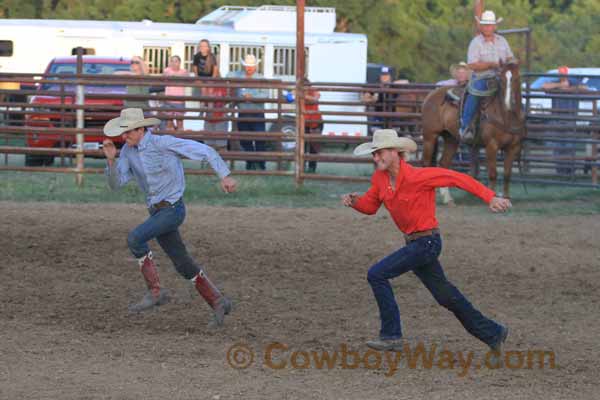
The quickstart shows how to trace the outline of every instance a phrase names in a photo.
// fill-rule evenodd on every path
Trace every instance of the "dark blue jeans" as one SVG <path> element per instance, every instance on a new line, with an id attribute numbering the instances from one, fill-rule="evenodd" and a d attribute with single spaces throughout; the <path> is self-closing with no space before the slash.
<path id="1" fill-rule="evenodd" d="M 488 345 L 492 345 L 496 343 L 501 332 L 501 325 L 481 314 L 446 277 L 438 260 L 442 247 L 442 242 L 439 234 L 418 238 L 409 244 L 388 256 L 370 268 L 367 279 L 371 286 L 379 308 L 381 321 L 380 338 L 385 339 L 396 339 L 402 337 L 400 314 L 389 280 L 409 271 L 413 271 L 431 293 L 438 303 L 452 312 L 469 333 Z"/>
<path id="2" fill-rule="evenodd" d="M 266 148 L 266 142 L 258 140 L 241 140 L 240 144 L 244 151 L 255 152 L 264 152 Z M 266 128 L 264 122 L 245 122 L 241 121 L 237 123 L 239 131 L 260 132 L 265 132 Z M 246 170 L 266 170 L 266 161 L 246 161 Z M 240 118 L 251 118 L 264 119 L 265 115 L 262 113 L 252 114 L 240 114 Z"/>
<path id="3" fill-rule="evenodd" d="M 199 273 L 201 269 L 189 254 L 179 232 L 178 227 L 183 223 L 186 213 L 185 206 L 182 199 L 170 206 L 158 209 L 149 208 L 150 217 L 143 223 L 130 232 L 127 239 L 129 249 L 136 258 L 144 257 L 150 250 L 148 244 L 150 240 L 155 238 L 161 247 L 169 257 L 173 263 L 177 271 L 186 279 L 191 279 Z"/>
<path id="4" fill-rule="evenodd" d="M 478 96 L 468 93 L 463 107 L 463 113 L 460 120 L 460 127 L 466 128 L 470 125 L 479 105 L 481 98 Z M 488 79 L 480 79 L 478 80 L 474 80 L 471 84 L 475 89 L 484 91 L 488 89 Z"/>

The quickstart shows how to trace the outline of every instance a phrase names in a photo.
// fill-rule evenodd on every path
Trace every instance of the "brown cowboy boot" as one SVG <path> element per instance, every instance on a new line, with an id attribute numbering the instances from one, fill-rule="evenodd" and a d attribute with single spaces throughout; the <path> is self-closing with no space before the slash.
<path id="1" fill-rule="evenodd" d="M 192 280 L 197 290 L 214 311 L 213 321 L 209 322 L 209 327 L 218 327 L 223 325 L 224 316 L 231 312 L 232 306 L 230 299 L 223 295 L 219 290 L 208 278 L 203 271 L 200 271 Z"/>
<path id="2" fill-rule="evenodd" d="M 130 312 L 137 313 L 145 311 L 154 307 L 168 303 L 170 300 L 169 292 L 165 289 L 161 289 L 157 270 L 152 258 L 152 252 L 149 252 L 148 254 L 138 259 L 139 267 L 148 287 L 148 291 L 139 302 L 131 305 L 129 307 Z"/>

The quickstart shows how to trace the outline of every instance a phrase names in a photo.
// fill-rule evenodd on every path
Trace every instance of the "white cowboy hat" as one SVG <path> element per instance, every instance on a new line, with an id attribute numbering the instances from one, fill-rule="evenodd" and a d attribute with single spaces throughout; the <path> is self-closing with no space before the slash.
<path id="1" fill-rule="evenodd" d="M 470 69 L 467 63 L 463 61 L 460 62 L 455 64 L 450 65 L 449 70 L 450 74 L 452 75 L 459 69 L 463 69 L 470 70 Z"/>
<path id="2" fill-rule="evenodd" d="M 142 109 L 138 108 L 126 108 L 121 111 L 120 117 L 109 120 L 105 125 L 103 129 L 104 134 L 109 137 L 117 137 L 128 131 L 142 127 L 158 125 L 161 121 L 156 118 L 145 118 Z"/>
<path id="3" fill-rule="evenodd" d="M 498 24 L 502 22 L 503 18 L 498 18 L 497 20 L 494 12 L 490 10 L 485 10 L 482 14 L 481 18 L 475 17 L 475 18 L 480 25 L 493 25 Z"/>
<path id="4" fill-rule="evenodd" d="M 392 129 L 379 129 L 374 132 L 372 142 L 364 143 L 358 146 L 354 150 L 354 155 L 359 156 L 367 155 L 381 149 L 391 148 L 395 148 L 403 152 L 416 152 L 417 148 L 416 142 L 409 138 L 403 137 L 398 137 L 397 132 Z"/>
<path id="5" fill-rule="evenodd" d="M 241 62 L 242 66 L 247 67 L 256 67 L 258 63 L 257 59 L 256 58 L 253 54 L 246 54 Z"/>

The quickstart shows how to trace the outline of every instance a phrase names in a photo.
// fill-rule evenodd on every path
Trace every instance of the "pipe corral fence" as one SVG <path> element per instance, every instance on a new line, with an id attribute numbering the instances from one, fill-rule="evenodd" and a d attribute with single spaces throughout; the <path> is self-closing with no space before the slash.
<path id="1" fill-rule="evenodd" d="M 0 78 L 0 149 L 4 159 L 0 164 L 0 170 L 17 171 L 74 173 L 79 184 L 83 184 L 83 174 L 104 172 L 100 165 L 86 165 L 88 160 L 102 158 L 102 128 L 106 121 L 119 115 L 121 109 L 131 103 L 142 104 L 145 112 L 164 121 L 183 118 L 188 126 L 216 118 L 225 125 L 221 130 L 192 129 L 176 130 L 161 126 L 153 132 L 201 141 L 215 146 L 223 158 L 230 162 L 233 174 L 290 176 L 301 186 L 304 180 L 369 181 L 369 175 L 322 174 L 307 172 L 304 166 L 307 162 L 330 163 L 370 164 L 372 159 L 353 157 L 350 151 L 354 146 L 370 140 L 369 136 L 357 136 L 352 133 L 337 135 L 299 131 L 296 127 L 314 123 L 314 111 L 308 111 L 289 98 L 313 92 L 336 94 L 317 101 L 325 126 L 352 125 L 370 132 L 379 127 L 396 129 L 401 135 L 410 136 L 420 145 L 413 163 L 419 165 L 421 157 L 421 105 L 424 98 L 435 86 L 431 84 L 359 84 L 245 79 L 117 75 L 58 75 L 2 73 Z M 599 92 L 579 88 L 569 91 L 530 91 L 529 81 L 545 74 L 524 74 L 523 96 L 528 132 L 519 163 L 515 163 L 514 182 L 566 185 L 598 188 L 600 121 L 598 114 Z M 452 167 L 466 171 L 471 163 L 469 148 L 463 145 Z M 241 88 L 264 89 L 268 96 L 248 99 L 238 96 Z M 269 162 L 268 169 L 242 169 L 234 161 Z M 245 131 L 238 128 L 245 122 L 263 122 L 265 131 Z M 165 95 L 165 86 L 185 88 L 186 96 Z M 260 151 L 246 151 L 239 143 L 258 140 Z M 189 174 L 212 174 L 211 170 L 204 167 L 185 169 Z M 577 106 L 563 109 L 552 106 L 568 100 Z M 257 104 L 260 110 L 237 107 L 242 102 Z M 146 88 L 143 94 L 127 94 L 130 87 Z M 20 166 L 8 155 L 25 155 Z M 485 167 L 483 151 L 479 155 L 479 164 Z M 222 88 L 222 93 L 214 95 L 210 88 Z M 180 108 L 172 109 L 174 101 Z"/>

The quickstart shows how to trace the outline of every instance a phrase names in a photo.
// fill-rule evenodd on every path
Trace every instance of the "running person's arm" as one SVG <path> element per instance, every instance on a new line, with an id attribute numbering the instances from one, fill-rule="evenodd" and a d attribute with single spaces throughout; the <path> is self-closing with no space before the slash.
<path id="1" fill-rule="evenodd" d="M 456 187 L 472 194 L 478 197 L 488 204 L 491 211 L 496 212 L 503 212 L 512 206 L 508 199 L 500 198 L 496 197 L 494 192 L 476 180 L 468 175 L 444 168 L 430 167 L 428 168 L 422 168 L 419 172 L 419 184 L 429 189 L 433 189 L 441 187 Z"/>
<path id="2" fill-rule="evenodd" d="M 373 176 L 371 182 L 371 186 L 367 192 L 362 196 L 357 193 L 353 193 L 342 196 L 342 201 L 345 206 L 351 207 L 360 212 L 369 215 L 375 214 L 380 207 L 382 202 L 379 198 L 379 189 Z"/>
<path id="3" fill-rule="evenodd" d="M 221 157 L 216 150 L 209 146 L 192 140 L 178 138 L 168 135 L 160 136 L 160 146 L 164 149 L 184 158 L 200 161 L 207 161 L 211 167 L 221 180 L 221 185 L 224 191 L 228 193 L 235 191 L 237 182 L 229 176 L 231 173 L 225 162 Z"/>
<path id="4" fill-rule="evenodd" d="M 116 148 L 111 139 L 105 139 L 103 143 L 103 151 L 107 160 L 107 166 L 105 169 L 105 175 L 107 176 L 109 187 L 113 190 L 119 189 L 131 180 L 132 175 L 128 159 L 122 154 L 117 161 L 115 160 L 116 154 Z"/>

